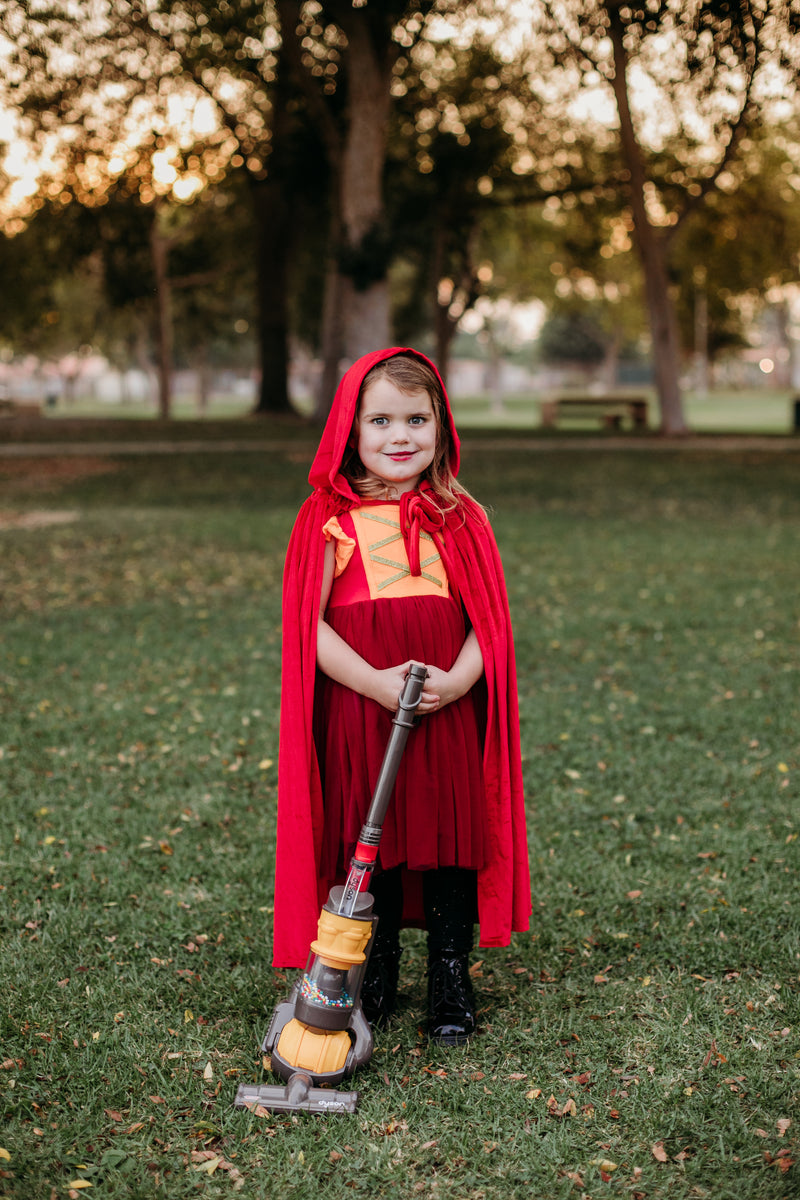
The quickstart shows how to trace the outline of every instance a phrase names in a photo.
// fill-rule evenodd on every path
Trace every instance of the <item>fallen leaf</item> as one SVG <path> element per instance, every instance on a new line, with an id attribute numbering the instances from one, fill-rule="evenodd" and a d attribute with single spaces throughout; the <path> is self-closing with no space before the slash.
<path id="1" fill-rule="evenodd" d="M 91 1182 L 82 1179 L 78 1179 L 70 1182 L 67 1186 L 71 1189 L 84 1189 L 91 1188 L 92 1186 Z"/>
<path id="2" fill-rule="evenodd" d="M 777 1120 L 777 1127 L 779 1136 L 783 1137 L 792 1124 L 791 1119 L 786 1118 Z"/>
<path id="3" fill-rule="evenodd" d="M 590 1161 L 590 1165 L 596 1166 L 602 1171 L 609 1173 L 616 1171 L 619 1165 L 608 1159 L 596 1159 Z"/>
<path id="4" fill-rule="evenodd" d="M 542 1092 L 542 1088 L 536 1088 L 529 1090 L 526 1094 L 526 1099 L 537 1099 L 541 1096 Z"/>
<path id="5" fill-rule="evenodd" d="M 194 1169 L 198 1171 L 202 1171 L 210 1175 L 219 1167 L 222 1161 L 222 1157 L 216 1155 L 204 1162 L 194 1164 Z"/>
<path id="6" fill-rule="evenodd" d="M 253 1115 L 260 1118 L 269 1118 L 271 1114 L 265 1107 L 257 1103 L 252 1103 L 246 1105 Z"/>
<path id="7" fill-rule="evenodd" d="M 420 1149 L 425 1150 L 432 1149 L 438 1145 L 438 1139 L 434 1139 L 427 1142 L 421 1145 Z"/>
<path id="8" fill-rule="evenodd" d="M 125 1119 L 122 1113 L 116 1110 L 111 1110 L 105 1109 L 104 1111 L 107 1117 L 111 1120 L 116 1122 L 120 1122 Z"/>
<path id="9" fill-rule="evenodd" d="M 660 1162 L 668 1162 L 668 1155 L 665 1149 L 662 1141 L 658 1141 L 652 1148 L 653 1157 Z"/>
<path id="10" fill-rule="evenodd" d="M 8 1150 L 4 1148 L 0 1148 L 0 1159 L 7 1161 L 11 1161 L 11 1156 Z"/>
<path id="11" fill-rule="evenodd" d="M 757 1136 L 767 1139 L 769 1136 L 768 1132 L 762 1129 L 758 1128 L 754 1131 Z"/>

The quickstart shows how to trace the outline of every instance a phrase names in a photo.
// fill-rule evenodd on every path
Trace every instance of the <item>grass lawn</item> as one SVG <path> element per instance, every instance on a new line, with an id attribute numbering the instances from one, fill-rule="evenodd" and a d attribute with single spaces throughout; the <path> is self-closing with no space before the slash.
<path id="1" fill-rule="evenodd" d="M 785 435 L 793 432 L 795 393 L 780 389 L 767 387 L 736 390 L 716 390 L 707 394 L 684 392 L 684 406 L 687 423 L 694 434 L 723 433 Z M 153 408 L 142 403 L 122 405 L 78 400 L 70 404 L 61 401 L 55 410 L 44 409 L 42 422 L 33 422 L 25 431 L 25 438 L 39 440 L 66 436 L 70 419 L 83 421 L 84 429 L 75 431 L 75 436 L 96 436 L 86 426 L 88 420 L 106 420 L 122 427 L 132 423 L 132 435 L 139 438 L 164 437 L 164 426 L 154 418 Z M 244 421 L 253 402 L 237 397 L 217 397 L 209 407 L 205 417 L 198 417 L 197 405 L 190 399 L 179 395 L 174 399 L 170 438 L 201 437 L 216 432 L 217 436 L 263 437 L 263 421 Z M 487 395 L 455 395 L 451 402 L 460 428 L 537 431 L 543 393 L 508 393 L 497 412 Z M 562 422 L 559 433 L 597 433 L 601 426 L 598 418 Z M 625 387 L 620 390 L 650 397 L 649 422 L 652 429 L 659 427 L 658 409 L 652 387 L 638 388 Z M 290 420 L 277 431 L 280 437 L 291 436 L 296 423 Z M 310 411 L 310 401 L 306 398 L 297 401 L 304 412 Z M 0 423 L 0 441 L 3 437 L 3 423 Z"/>
<path id="2" fill-rule="evenodd" d="M 481 1033 L 466 1050 L 431 1048 L 423 1036 L 424 940 L 410 934 L 401 982 L 407 1002 L 354 1082 L 362 1097 L 355 1117 L 257 1116 L 231 1107 L 238 1083 L 259 1078 L 258 1043 L 290 979 L 270 968 L 280 631 L 279 591 L 283 549 L 304 485 L 309 453 L 301 438 L 292 452 L 0 461 L 0 828 L 0 1092 L 0 1192 L 16 1200 L 160 1197 L 426 1196 L 453 1199 L 776 1200 L 800 1195 L 798 815 L 800 729 L 800 454 L 482 452 L 475 441 L 466 447 L 463 480 L 494 509 L 517 634 L 534 908 L 532 927 L 507 949 L 475 952 Z"/>
<path id="3" fill-rule="evenodd" d="M 778 389 L 717 390 L 703 395 L 687 391 L 683 395 L 685 417 L 689 429 L 695 434 L 747 434 L 786 435 L 792 433 L 794 418 L 794 394 Z M 457 397 L 452 401 L 457 422 L 462 429 L 483 427 L 536 430 L 540 424 L 540 405 L 545 396 L 541 394 L 512 394 L 505 397 L 501 411 L 492 410 L 487 396 Z M 575 434 L 596 433 L 601 429 L 600 417 L 559 422 L 558 432 Z M 648 422 L 652 431 L 659 426 L 659 410 L 652 387 L 639 388 L 626 387 L 619 389 L 623 394 L 636 394 L 649 398 Z"/>

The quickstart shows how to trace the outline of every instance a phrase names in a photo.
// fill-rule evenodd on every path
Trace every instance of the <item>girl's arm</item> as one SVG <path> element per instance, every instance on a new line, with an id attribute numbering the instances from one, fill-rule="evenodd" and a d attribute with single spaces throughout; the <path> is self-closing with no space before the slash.
<path id="1" fill-rule="evenodd" d="M 326 623 L 324 616 L 334 577 L 335 549 L 333 542 L 326 544 L 318 624 L 317 647 L 317 664 L 326 675 L 366 697 L 374 700 L 393 713 L 396 709 L 400 693 L 413 660 L 382 670 L 374 668 L 364 659 Z M 433 712 L 465 694 L 483 674 L 484 664 L 474 631 L 470 631 L 452 668 L 448 671 L 428 666 L 429 677 L 424 687 L 418 710 L 421 714 Z"/>
<path id="2" fill-rule="evenodd" d="M 326 675 L 360 694 L 377 702 L 391 712 L 395 712 L 412 660 L 384 670 L 377 670 L 364 659 L 326 623 L 324 616 L 334 577 L 335 559 L 335 547 L 332 541 L 326 544 L 317 634 L 317 664 Z M 418 711 L 429 712 L 438 707 L 439 697 L 424 689 Z"/>
<path id="3" fill-rule="evenodd" d="M 428 679 L 425 686 L 438 696 L 438 702 L 429 711 L 441 708 L 465 695 L 484 674 L 484 663 L 475 630 L 471 629 L 464 642 L 457 658 L 448 672 L 436 667 L 428 666 Z"/>

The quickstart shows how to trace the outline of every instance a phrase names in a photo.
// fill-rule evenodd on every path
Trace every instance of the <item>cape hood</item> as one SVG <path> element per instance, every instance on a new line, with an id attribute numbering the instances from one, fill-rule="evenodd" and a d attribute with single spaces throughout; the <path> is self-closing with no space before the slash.
<path id="1" fill-rule="evenodd" d="M 317 619 L 322 582 L 325 539 L 322 531 L 327 519 L 361 502 L 340 470 L 354 421 L 361 387 L 367 372 L 382 360 L 400 354 L 415 357 L 437 371 L 428 358 L 411 348 L 393 347 L 361 357 L 341 380 L 308 479 L 314 490 L 300 510 L 291 535 L 284 572 L 283 609 L 283 647 L 274 931 L 274 966 L 303 967 L 314 937 L 320 908 L 335 880 L 321 878 L 318 869 L 323 828 L 323 799 L 313 731 Z M 516 673 L 508 602 L 499 554 L 483 509 L 466 496 L 453 512 L 440 512 L 429 489 L 415 519 L 424 522 L 435 507 L 439 542 L 449 577 L 457 589 L 479 641 L 485 664 L 486 713 L 483 756 L 489 833 L 487 865 L 477 874 L 481 946 L 507 946 L 512 932 L 528 929 L 531 901 L 520 750 Z M 450 466 L 455 475 L 460 463 L 459 440 L 443 384 L 446 406 L 446 435 L 451 439 Z"/>

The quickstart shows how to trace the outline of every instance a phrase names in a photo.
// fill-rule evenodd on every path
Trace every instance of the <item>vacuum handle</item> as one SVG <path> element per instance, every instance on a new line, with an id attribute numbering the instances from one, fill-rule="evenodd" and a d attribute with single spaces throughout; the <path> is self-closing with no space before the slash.
<path id="1" fill-rule="evenodd" d="M 415 723 L 416 713 L 427 676 L 427 668 L 414 662 L 410 667 L 393 721 L 393 726 L 362 832 L 359 842 L 364 840 L 364 832 L 368 827 L 377 828 L 379 835 L 384 821 L 408 736 Z"/>
<path id="2" fill-rule="evenodd" d="M 412 663 L 403 688 L 379 774 L 365 822 L 362 826 L 346 880 L 338 900 L 337 913 L 349 917 L 353 915 L 358 896 L 368 889 L 370 879 L 377 857 L 383 824 L 408 736 L 415 723 L 416 711 L 420 701 L 427 673 L 426 667 Z"/>

